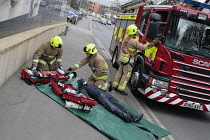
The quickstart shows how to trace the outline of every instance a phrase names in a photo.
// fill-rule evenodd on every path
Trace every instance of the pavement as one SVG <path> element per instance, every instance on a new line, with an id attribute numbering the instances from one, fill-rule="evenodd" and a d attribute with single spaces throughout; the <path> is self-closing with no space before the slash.
<path id="1" fill-rule="evenodd" d="M 20 70 L 27 67 L 31 65 L 32 59 L 20 69 L 15 73 L 13 77 L 0 88 L 0 140 L 64 140 L 68 139 L 87 140 L 109 140 L 109 138 L 64 108 L 50 98 L 46 96 L 42 93 L 38 91 L 34 85 L 27 85 L 24 81 L 20 79 Z M 91 20 L 88 18 L 84 18 L 78 22 L 78 25 L 69 24 L 69 30 L 66 36 L 60 35 L 63 40 L 64 44 L 63 63 L 64 68 L 67 68 L 76 63 L 84 57 L 85 57 L 85 53 L 83 53 L 83 48 L 86 44 L 93 43 L 97 43 L 90 29 Z M 120 95 L 113 92 L 111 94 L 117 98 L 121 102 L 132 107 L 140 113 L 141 113 L 141 108 L 138 101 L 133 96 L 128 89 L 129 94 L 127 97 Z M 90 76 L 92 72 L 87 65 L 75 71 L 79 77 L 86 79 Z M 109 58 L 106 58 L 108 64 L 111 70 L 109 80 L 113 80 L 116 70 L 112 68 Z M 104 54 L 103 49 L 98 52 Z"/>

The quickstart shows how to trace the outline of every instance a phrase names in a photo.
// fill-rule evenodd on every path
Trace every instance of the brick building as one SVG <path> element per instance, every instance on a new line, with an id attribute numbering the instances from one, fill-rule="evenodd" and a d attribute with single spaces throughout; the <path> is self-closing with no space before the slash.
<path id="1" fill-rule="evenodd" d="M 120 12 L 121 12 L 121 9 L 119 7 L 115 6 L 115 4 L 109 1 L 105 0 L 104 1 L 102 0 L 89 0 L 88 5 L 89 3 L 89 6 L 88 11 L 93 12 L 97 14 L 103 15 L 107 14 L 116 15 Z"/>

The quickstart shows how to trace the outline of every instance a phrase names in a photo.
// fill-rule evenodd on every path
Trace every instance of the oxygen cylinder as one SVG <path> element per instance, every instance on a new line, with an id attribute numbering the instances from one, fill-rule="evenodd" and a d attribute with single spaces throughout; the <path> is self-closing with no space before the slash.
<path id="1" fill-rule="evenodd" d="M 92 108 L 93 107 L 85 105 L 81 105 L 71 102 L 72 101 L 67 101 L 66 99 L 65 103 L 66 103 L 65 107 L 68 108 L 78 109 L 81 110 L 86 111 L 90 111 Z"/>

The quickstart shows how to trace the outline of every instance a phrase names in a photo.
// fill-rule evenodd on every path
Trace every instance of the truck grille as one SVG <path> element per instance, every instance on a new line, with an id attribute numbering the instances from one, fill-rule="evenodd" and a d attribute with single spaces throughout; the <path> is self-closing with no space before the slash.
<path id="1" fill-rule="evenodd" d="M 210 79 L 209 79 L 205 77 L 200 76 L 188 73 L 180 72 L 178 72 L 179 75 L 185 77 L 189 77 L 193 79 L 196 79 L 201 81 L 210 82 Z"/>
<path id="2" fill-rule="evenodd" d="M 178 94 L 179 96 L 179 98 L 190 101 L 207 104 L 210 104 L 210 70 L 197 66 L 189 65 L 182 61 L 173 60 L 173 68 L 171 81 L 170 86 L 170 90 L 174 93 Z"/>

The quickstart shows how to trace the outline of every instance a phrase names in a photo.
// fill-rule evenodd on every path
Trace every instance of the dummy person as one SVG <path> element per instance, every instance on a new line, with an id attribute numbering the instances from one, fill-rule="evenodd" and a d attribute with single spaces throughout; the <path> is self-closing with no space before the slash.
<path id="1" fill-rule="evenodd" d="M 97 101 L 102 105 L 108 110 L 119 117 L 123 120 L 127 122 L 133 123 L 137 123 L 140 122 L 143 117 L 143 114 L 135 115 L 128 110 L 122 105 L 118 103 L 117 99 L 113 97 L 113 96 L 109 94 L 105 91 L 97 87 L 96 85 L 92 84 L 86 84 L 86 81 L 83 79 L 79 79 L 78 82 L 79 92 L 85 95 L 86 97 L 95 99 Z"/>

